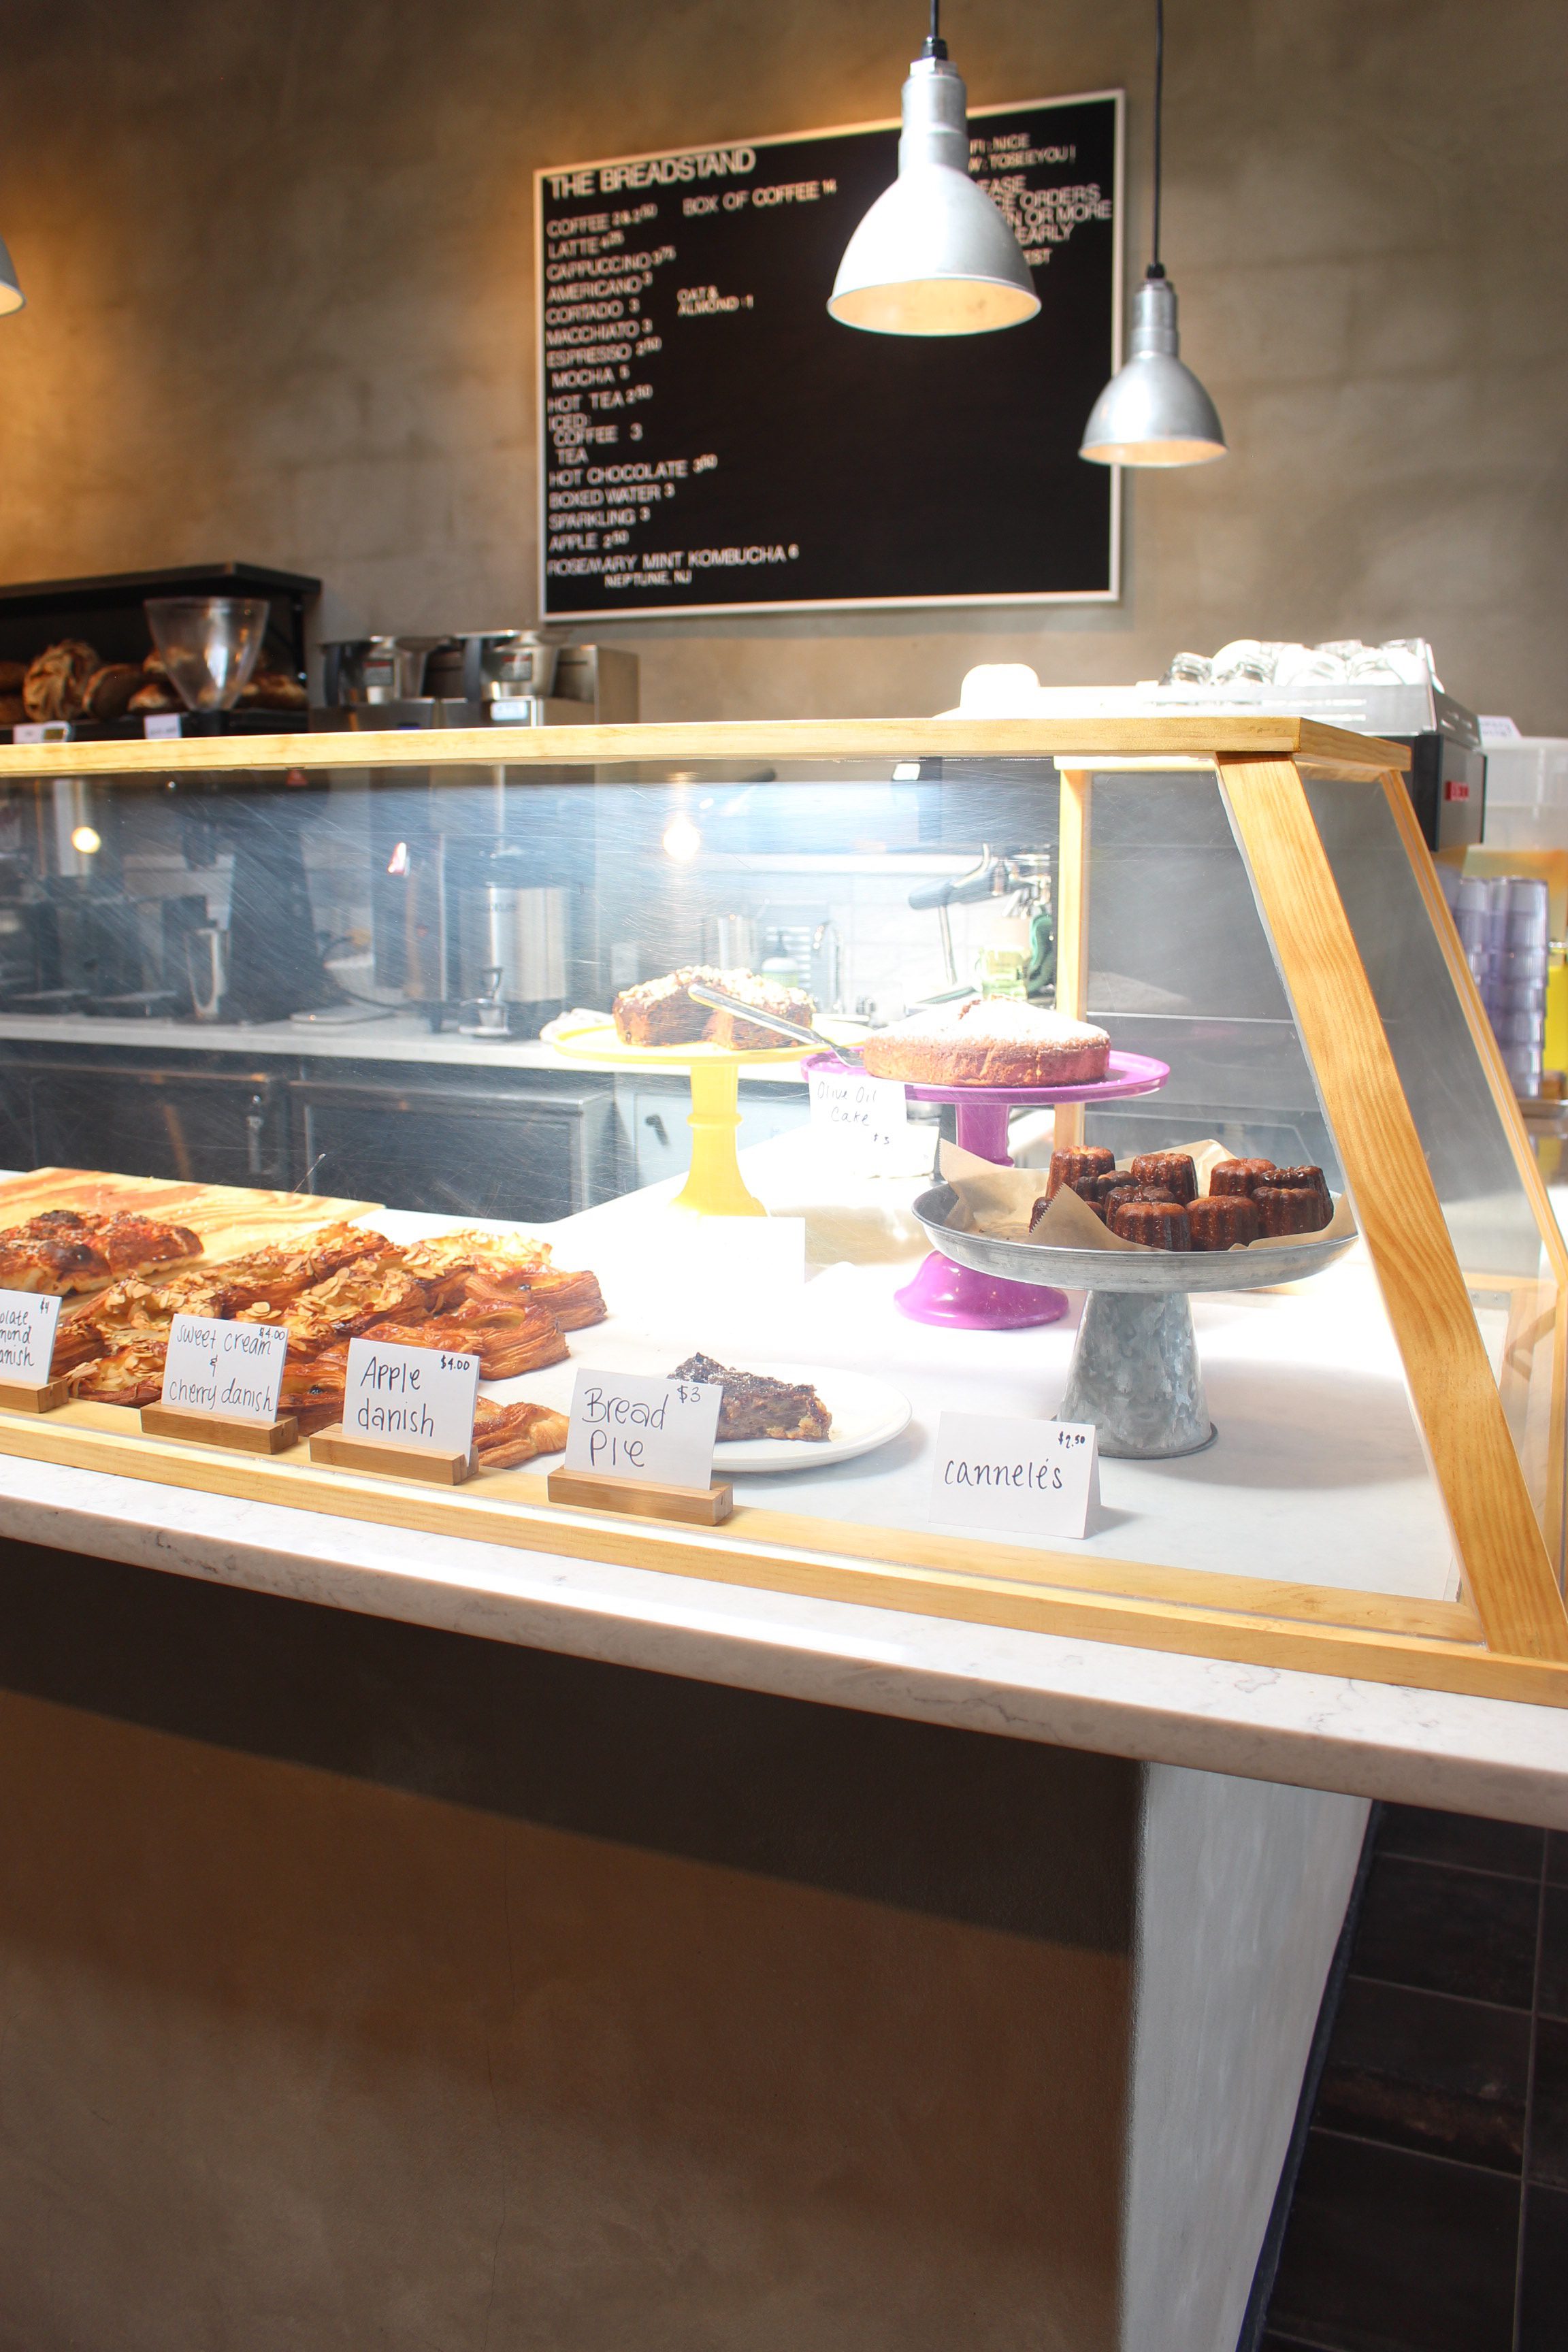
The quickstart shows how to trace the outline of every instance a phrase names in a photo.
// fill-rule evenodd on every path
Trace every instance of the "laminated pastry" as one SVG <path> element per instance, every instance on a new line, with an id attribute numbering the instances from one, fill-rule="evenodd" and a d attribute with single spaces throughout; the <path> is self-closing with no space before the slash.
<path id="1" fill-rule="evenodd" d="M 167 1331 L 139 1333 L 121 1346 L 72 1371 L 72 1392 L 76 1397 L 123 1407 L 137 1407 L 160 1401 L 168 1338 Z"/>
<path id="2" fill-rule="evenodd" d="M 1252 1198 L 1245 1194 L 1212 1194 L 1186 1204 L 1190 1245 L 1194 1250 L 1215 1251 L 1247 1244 L 1260 1237 L 1259 1216 Z"/>
<path id="3" fill-rule="evenodd" d="M 379 1323 L 425 1311 L 424 1293 L 416 1276 L 395 1263 L 372 1256 L 356 1260 L 284 1303 L 268 1299 L 238 1309 L 237 1320 L 283 1324 L 291 1348 L 302 1353 L 317 1353 L 348 1338 L 363 1335 Z"/>
<path id="4" fill-rule="evenodd" d="M 0 1232 L 0 1287 L 63 1296 L 106 1287 L 119 1276 L 174 1268 L 202 1256 L 202 1242 L 191 1230 L 124 1213 L 110 1217 L 63 1210 L 45 1212 L 21 1225 Z"/>
<path id="5" fill-rule="evenodd" d="M 511 1467 L 540 1455 L 563 1452 L 567 1440 L 568 1416 L 543 1406 L 525 1402 L 505 1404 L 482 1395 L 477 1402 L 474 1429 L 476 1456 L 480 1468 L 494 1469 Z"/>
<path id="6" fill-rule="evenodd" d="M 1106 1076 L 1110 1040 L 1103 1030 L 1016 999 L 978 999 L 918 1015 L 866 1039 L 863 1065 L 869 1075 L 934 1086 L 1049 1087 L 1094 1083 Z"/>
<path id="7" fill-rule="evenodd" d="M 470 1302 L 454 1312 L 403 1325 L 395 1320 L 377 1324 L 374 1334 L 378 1342 L 479 1356 L 481 1378 L 500 1381 L 565 1360 L 570 1352 L 555 1318 L 546 1308 L 527 1302 L 485 1307 Z"/>
<path id="8" fill-rule="evenodd" d="M 617 1036 L 626 1045 L 651 1046 L 706 1042 L 746 1051 L 780 1047 L 788 1043 L 775 1031 L 699 1003 L 689 995 L 692 983 L 709 987 L 805 1027 L 813 1024 L 816 1009 L 811 998 L 800 989 L 758 978 L 749 971 L 689 966 L 619 992 L 611 1010 Z"/>
<path id="9" fill-rule="evenodd" d="M 28 666 L 21 689 L 27 718 L 36 722 L 76 719 L 84 714 L 89 681 L 102 666 L 95 650 L 83 641 L 67 639 L 49 646 Z"/>
<path id="10" fill-rule="evenodd" d="M 19 660 L 0 660 L 0 697 L 20 697 L 28 665 Z"/>
<path id="11" fill-rule="evenodd" d="M 1159 1187 L 1185 1205 L 1196 1197 L 1197 1186 L 1194 1164 L 1190 1154 L 1177 1150 L 1141 1153 L 1131 1160 L 1129 1171 L 1137 1183 Z"/>
<path id="12" fill-rule="evenodd" d="M 127 706 L 127 715 L 139 716 L 182 712 L 185 706 L 178 692 L 166 678 L 153 677 L 139 687 L 130 697 Z"/>
<path id="13" fill-rule="evenodd" d="M 437 1313 L 467 1302 L 514 1303 L 524 1295 L 551 1311 L 563 1330 L 582 1329 L 605 1319 L 607 1311 L 596 1276 L 589 1270 L 568 1270 L 552 1265 L 551 1245 L 520 1237 L 494 1235 L 469 1231 L 414 1244 L 401 1252 L 403 1265 L 419 1276 L 429 1308 Z"/>
<path id="14" fill-rule="evenodd" d="M 569 1354 L 563 1330 L 603 1319 L 605 1307 L 594 1274 L 552 1268 L 548 1246 L 517 1236 L 466 1233 L 401 1247 L 367 1228 L 342 1223 L 323 1227 L 293 1244 L 272 1244 L 228 1260 L 199 1260 L 200 1242 L 184 1229 L 133 1217 L 86 1218 L 52 1211 L 0 1241 L 42 1255 L 45 1274 L 29 1287 L 88 1289 L 62 1316 L 55 1367 L 71 1373 L 80 1393 L 120 1404 L 145 1402 L 160 1394 L 163 1349 L 172 1317 L 179 1312 L 282 1326 L 289 1340 L 280 1411 L 303 1412 L 306 1434 L 341 1415 L 348 1342 L 369 1332 L 394 1344 L 476 1354 L 485 1380 L 507 1379 L 560 1362 Z M 151 1249 L 178 1252 L 161 1280 L 129 1273 L 110 1282 L 110 1259 L 134 1258 Z M 521 1444 L 519 1423 L 505 1442 Z"/>
<path id="15" fill-rule="evenodd" d="M 1052 1198 L 1066 1183 L 1087 1199 L 1100 1196 L 1083 1189 L 1084 1179 L 1100 1181 L 1115 1174 L 1115 1155 L 1108 1147 L 1082 1147 L 1053 1150 L 1049 1168 L 1047 1198 Z"/>
<path id="16" fill-rule="evenodd" d="M 1220 1197 L 1241 1195 L 1250 1197 L 1258 1182 L 1275 1173 L 1275 1162 L 1262 1158 L 1234 1158 L 1215 1162 L 1210 1172 L 1208 1189 L 1210 1196 Z"/>
<path id="17" fill-rule="evenodd" d="M 25 704 L 20 692 L 0 694 L 0 726 L 13 727 L 25 722 L 26 715 Z"/>
<path id="18" fill-rule="evenodd" d="M 1318 1232 L 1330 1223 L 1333 1211 L 1326 1194 L 1310 1186 L 1294 1187 L 1273 1185 L 1258 1188 L 1252 1199 L 1258 1217 L 1260 1235 L 1271 1238 Z"/>
<path id="19" fill-rule="evenodd" d="M 763 1438 L 822 1442 L 831 1435 L 831 1415 L 812 1386 L 793 1384 L 767 1376 L 730 1370 L 699 1351 L 674 1369 L 668 1377 L 720 1386 L 723 1393 L 717 1430 L 717 1441 Z"/>
<path id="20" fill-rule="evenodd" d="M 1150 1201 L 1128 1201 L 1119 1203 L 1108 1215 L 1110 1229 L 1124 1240 L 1155 1249 L 1187 1251 L 1192 1246 L 1186 1210 L 1178 1203 Z"/>

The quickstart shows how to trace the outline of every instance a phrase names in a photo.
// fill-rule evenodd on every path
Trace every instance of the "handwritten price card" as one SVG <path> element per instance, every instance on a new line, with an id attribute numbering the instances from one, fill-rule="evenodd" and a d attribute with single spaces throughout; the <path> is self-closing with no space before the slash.
<path id="1" fill-rule="evenodd" d="M 576 1374 L 563 1465 L 568 1472 L 594 1472 L 706 1491 L 711 1484 L 713 1450 L 721 1396 L 721 1386 L 670 1379 L 581 1370 Z"/>
<path id="2" fill-rule="evenodd" d="M 1093 1531 L 1100 1506 L 1098 1433 L 1094 1425 L 943 1412 L 939 1420 L 931 1500 L 931 1518 L 945 1525 L 1034 1538 L 1081 1538 Z"/>
<path id="3" fill-rule="evenodd" d="M 808 1074 L 810 1117 L 813 1128 L 873 1160 L 901 1143 L 908 1126 L 908 1100 L 902 1081 L 875 1077 L 855 1070 L 812 1069 Z"/>
<path id="4" fill-rule="evenodd" d="M 58 1297 L 0 1290 L 0 1377 L 22 1384 L 44 1384 L 48 1381 L 61 1301 Z"/>
<path id="5" fill-rule="evenodd" d="M 350 1340 L 342 1428 L 346 1435 L 390 1441 L 419 1449 L 454 1454 L 471 1453 L 479 1369 L 479 1356 L 376 1342 L 373 1338 Z"/>
<path id="6" fill-rule="evenodd" d="M 278 1397 L 287 1353 L 288 1335 L 283 1327 L 176 1314 L 172 1322 L 164 1368 L 162 1399 L 163 1405 L 257 1424 L 270 1424 L 278 1419 Z"/>

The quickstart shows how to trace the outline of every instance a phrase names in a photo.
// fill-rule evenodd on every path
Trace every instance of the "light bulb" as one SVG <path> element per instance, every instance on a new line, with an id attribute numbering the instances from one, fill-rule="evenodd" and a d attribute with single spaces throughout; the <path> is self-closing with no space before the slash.
<path id="1" fill-rule="evenodd" d="M 89 856 L 98 853 L 101 847 L 100 835 L 89 824 L 84 824 L 77 826 L 72 832 L 70 837 L 71 847 L 79 854 Z"/>
<path id="2" fill-rule="evenodd" d="M 678 814 L 663 835 L 662 846 L 667 856 L 679 862 L 688 862 L 696 856 L 701 846 L 701 836 L 695 825 L 683 814 Z"/>

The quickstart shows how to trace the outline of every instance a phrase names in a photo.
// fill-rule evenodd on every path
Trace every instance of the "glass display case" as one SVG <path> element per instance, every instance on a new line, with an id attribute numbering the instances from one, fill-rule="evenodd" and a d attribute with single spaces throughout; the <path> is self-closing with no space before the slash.
<path id="1" fill-rule="evenodd" d="M 380 1236 L 382 1291 L 354 1312 L 417 1346 L 443 1243 L 458 1231 L 552 1276 L 520 1282 L 530 1315 L 561 1309 L 537 1362 L 498 1352 L 479 1388 L 489 1416 L 531 1402 L 552 1444 L 484 1443 L 449 1493 L 310 1455 L 309 1429 L 263 1461 L 142 1428 L 142 1398 L 86 1372 L 175 1311 L 177 1287 L 123 1314 L 68 1298 L 61 1332 L 103 1324 L 48 1412 L 0 1403 L 0 1450 L 577 1556 L 1133 1645 L 1555 1701 L 1565 1692 L 1563 1248 L 1401 779 L 1404 750 L 1284 717 L 540 729 L 0 750 L 0 1108 L 6 1164 L 0 1222 L 133 1207 L 197 1234 L 203 1277 L 261 1247 L 295 1254 L 289 1297 L 207 1285 L 195 1311 L 287 1321 L 295 1397 L 330 1338 L 314 1304 L 350 1261 L 301 1263 L 344 1224 Z M 1320 1168 L 1336 1223 L 1292 1255 L 1195 1254 L 1158 1274 L 1027 1229 L 1055 1153 L 1094 1147 Z M 816 1399 L 809 1434 L 724 1438 L 713 1458 L 734 1507 L 720 1525 L 665 1522 L 647 1494 L 574 1505 L 552 1470 L 578 1371 L 672 1375 L 697 1356 Z M 1099 1026 L 1126 1082 L 994 1088 L 915 1085 L 847 1139 L 834 1052 L 980 990 Z M 955 1415 L 1012 1435 L 1056 1417 L 1098 1431 L 1100 1498 L 1081 1536 L 1022 1537 L 944 1503 L 932 1474 Z M 699 964 L 790 991 L 827 1040 L 661 1049 L 610 1025 L 617 995 Z M 1120 1410 L 1158 1406 L 1142 1441 Z"/>

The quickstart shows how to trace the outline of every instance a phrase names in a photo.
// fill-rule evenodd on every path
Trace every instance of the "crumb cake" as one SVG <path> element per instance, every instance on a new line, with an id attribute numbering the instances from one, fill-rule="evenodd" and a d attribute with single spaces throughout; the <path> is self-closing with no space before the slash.
<path id="1" fill-rule="evenodd" d="M 826 1441 L 831 1433 L 831 1415 L 813 1387 L 725 1368 L 700 1351 L 674 1369 L 669 1377 L 722 1388 L 722 1400 L 716 1435 L 719 1442 L 746 1439 Z"/>
<path id="2" fill-rule="evenodd" d="M 1049 1087 L 1094 1083 L 1106 1077 L 1110 1041 L 1104 1030 L 1015 999 L 977 999 L 914 1016 L 866 1040 L 863 1063 L 868 1074 L 932 1086 Z"/>
<path id="3" fill-rule="evenodd" d="M 693 983 L 708 987 L 806 1027 L 814 1024 L 816 1008 L 810 996 L 799 989 L 757 977 L 748 971 L 688 966 L 619 992 L 611 1010 L 617 1036 L 626 1045 L 654 1046 L 707 1042 L 745 1051 L 784 1048 L 788 1043 L 775 1031 L 695 1002 L 689 993 Z"/>

